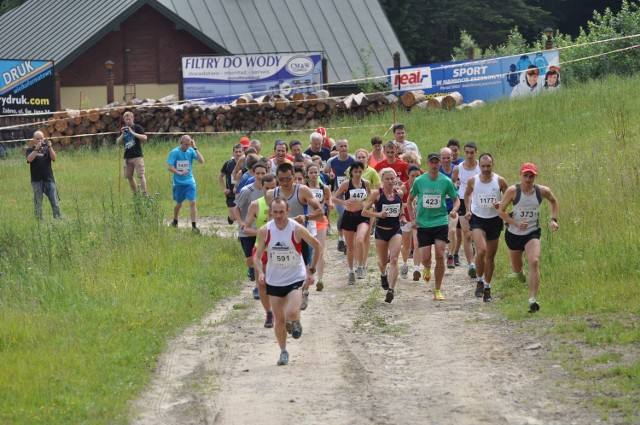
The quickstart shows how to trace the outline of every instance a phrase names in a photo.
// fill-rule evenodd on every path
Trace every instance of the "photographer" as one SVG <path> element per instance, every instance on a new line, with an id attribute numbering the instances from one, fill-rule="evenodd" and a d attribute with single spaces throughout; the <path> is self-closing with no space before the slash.
<path id="1" fill-rule="evenodd" d="M 34 196 L 34 210 L 37 219 L 42 220 L 42 203 L 43 193 L 47 195 L 51 204 L 54 218 L 61 218 L 58 193 L 52 169 L 51 162 L 56 160 L 56 154 L 53 148 L 50 140 L 44 140 L 44 134 L 40 131 L 35 131 L 33 137 L 33 145 L 27 149 L 26 154 L 27 161 L 30 165 L 31 183 Z"/>
<path id="2" fill-rule="evenodd" d="M 119 146 L 124 139 L 124 158 L 125 162 L 124 169 L 124 177 L 129 180 L 131 188 L 134 194 L 138 191 L 138 186 L 134 178 L 134 169 L 136 170 L 140 183 L 139 188 L 143 195 L 147 196 L 145 173 L 145 169 L 141 143 L 147 141 L 147 137 L 144 133 L 144 129 L 139 125 L 134 123 L 134 117 L 133 113 L 128 111 L 123 114 L 124 125 L 121 129 L 121 133 L 116 142 Z"/>

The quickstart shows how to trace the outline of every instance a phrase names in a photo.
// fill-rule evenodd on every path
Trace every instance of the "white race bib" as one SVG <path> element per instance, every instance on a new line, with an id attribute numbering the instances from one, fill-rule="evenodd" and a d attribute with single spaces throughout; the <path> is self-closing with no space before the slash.
<path id="1" fill-rule="evenodd" d="M 271 251 L 269 253 L 269 263 L 274 266 L 281 267 L 290 267 L 294 266 L 298 264 L 298 260 L 297 256 L 293 250 L 279 250 L 275 252 Z"/>
<path id="2" fill-rule="evenodd" d="M 522 221 L 537 221 L 539 216 L 539 208 L 515 208 L 514 214 L 513 216 L 515 220 Z"/>
<path id="3" fill-rule="evenodd" d="M 433 208 L 433 209 L 442 207 L 441 206 L 441 195 L 430 195 L 425 194 L 423 197 L 422 202 L 422 206 L 425 208 Z"/>
<path id="4" fill-rule="evenodd" d="M 336 179 L 336 187 L 340 187 L 341 184 L 346 180 L 346 176 L 337 176 Z"/>
<path id="5" fill-rule="evenodd" d="M 187 160 L 177 160 L 176 163 L 176 169 L 181 172 L 186 170 L 187 171 L 189 170 L 189 166 L 190 162 Z"/>
<path id="6" fill-rule="evenodd" d="M 401 208 L 401 204 L 383 204 L 382 207 L 382 211 L 380 212 L 387 212 L 387 217 L 398 217 L 400 214 Z"/>
<path id="7" fill-rule="evenodd" d="M 314 196 L 318 201 L 322 203 L 324 199 L 324 193 L 323 189 L 314 189 L 312 188 L 310 189 Z"/>
<path id="8" fill-rule="evenodd" d="M 360 189 L 353 189 L 349 191 L 350 197 L 350 199 L 358 200 L 363 201 L 366 199 L 367 195 L 366 189 L 362 188 L 358 188 Z"/>
<path id="9" fill-rule="evenodd" d="M 477 203 L 480 208 L 488 208 L 493 207 L 494 203 L 497 202 L 497 196 L 494 194 L 478 194 L 474 197 Z"/>

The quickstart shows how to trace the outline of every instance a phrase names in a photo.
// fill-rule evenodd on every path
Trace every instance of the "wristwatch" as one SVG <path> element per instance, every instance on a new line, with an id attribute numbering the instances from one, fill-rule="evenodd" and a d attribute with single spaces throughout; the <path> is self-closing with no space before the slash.
<path id="1" fill-rule="evenodd" d="M 315 274 L 316 272 L 316 268 L 310 267 L 309 270 L 312 274 Z"/>
<path id="2" fill-rule="evenodd" d="M 305 221 L 309 221 L 309 215 L 305 214 L 304 217 Z"/>

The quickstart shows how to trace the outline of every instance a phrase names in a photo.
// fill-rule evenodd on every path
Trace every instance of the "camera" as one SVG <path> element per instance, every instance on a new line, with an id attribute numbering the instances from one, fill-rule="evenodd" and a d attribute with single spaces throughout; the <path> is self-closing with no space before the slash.
<path id="1" fill-rule="evenodd" d="M 129 132 L 130 131 L 129 127 L 125 127 L 127 126 L 123 127 L 122 126 L 122 130 L 125 132 Z"/>

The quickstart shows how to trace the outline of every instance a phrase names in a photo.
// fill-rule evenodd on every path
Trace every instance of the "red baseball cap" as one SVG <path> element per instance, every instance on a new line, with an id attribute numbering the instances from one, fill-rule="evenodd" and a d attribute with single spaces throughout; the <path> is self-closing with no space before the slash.
<path id="1" fill-rule="evenodd" d="M 326 136 L 326 129 L 323 127 L 318 127 L 316 130 L 317 133 L 321 134 L 324 139 Z"/>
<path id="2" fill-rule="evenodd" d="M 526 163 L 524 164 L 523 164 L 520 170 L 520 173 L 530 172 L 537 176 L 538 172 L 536 165 L 532 163 Z"/>
<path id="3" fill-rule="evenodd" d="M 244 136 L 240 138 L 239 143 L 243 146 L 241 147 L 246 148 L 250 146 L 250 140 L 248 137 Z"/>

